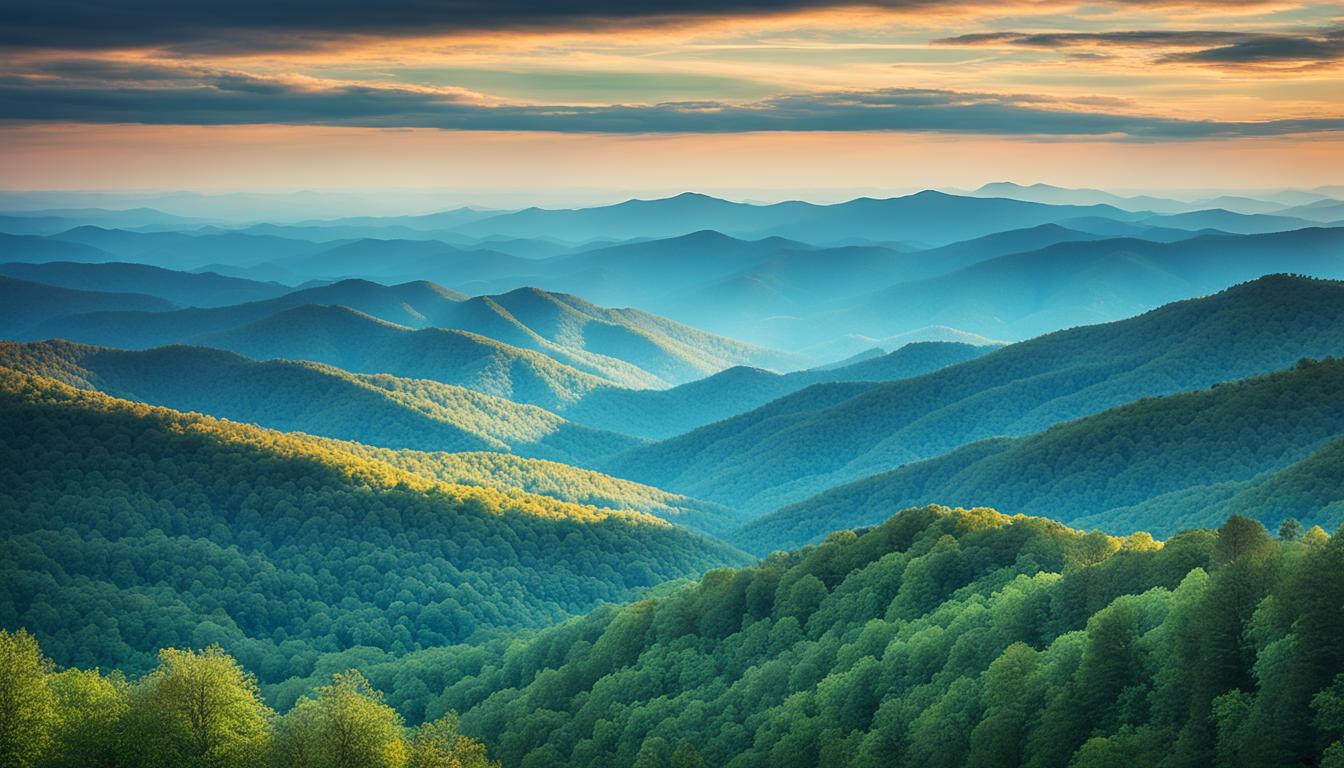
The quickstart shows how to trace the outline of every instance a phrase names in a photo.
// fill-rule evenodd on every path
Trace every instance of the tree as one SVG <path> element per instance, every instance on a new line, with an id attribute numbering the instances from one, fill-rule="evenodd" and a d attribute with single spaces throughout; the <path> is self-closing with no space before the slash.
<path id="1" fill-rule="evenodd" d="M 35 638 L 23 629 L 11 633 L 0 629 L 0 765 L 15 768 L 26 768 L 37 764 L 51 742 L 53 733 L 59 722 L 56 697 L 48 684 L 52 669 L 51 662 L 43 656 Z"/>
<path id="2" fill-rule="evenodd" d="M 90 768 L 116 765 L 119 730 L 129 711 L 130 688 L 119 674 L 106 678 L 96 670 L 67 669 L 51 677 L 51 687 L 57 698 L 60 724 L 56 730 L 51 754 L 44 763 L 51 768 Z"/>
<path id="3" fill-rule="evenodd" d="M 316 696 L 300 700 L 281 721 L 275 747 L 276 764 L 298 768 L 399 768 L 406 763 L 407 753 L 401 717 L 383 701 L 382 694 L 373 689 L 361 673 L 353 670 L 334 675 L 330 684 L 317 689 Z"/>
<path id="4" fill-rule="evenodd" d="M 1294 518 L 1288 517 L 1282 523 L 1277 534 L 1282 541 L 1297 541 L 1303 534 L 1303 529 L 1301 524 Z"/>
<path id="5" fill-rule="evenodd" d="M 159 654 L 159 666 L 137 685 L 132 697 L 128 747 L 144 760 L 162 764 L 248 768 L 260 762 L 264 755 L 274 714 L 261 700 L 255 679 L 217 645 L 201 651 L 166 649 Z"/>
<path id="6" fill-rule="evenodd" d="M 437 720 L 420 726 L 417 730 L 411 747 L 407 768 L 497 768 L 499 764 L 488 760 L 484 744 L 461 734 L 459 728 L 460 722 L 456 713 L 450 712 Z"/>

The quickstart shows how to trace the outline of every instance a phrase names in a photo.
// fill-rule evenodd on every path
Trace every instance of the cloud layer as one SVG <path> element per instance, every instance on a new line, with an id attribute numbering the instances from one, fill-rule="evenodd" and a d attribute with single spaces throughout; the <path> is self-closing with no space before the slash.
<path id="1" fill-rule="evenodd" d="M 0 77 L 0 118 L 17 121 L 222 125 L 261 124 L 305 124 L 394 128 L 429 128 L 486 131 L 534 131 L 620 134 L 645 133 L 716 133 L 778 131 L 936 131 L 975 134 L 1062 136 L 1117 136 L 1138 139 L 1187 139 L 1265 136 L 1344 131 L 1344 118 L 1231 122 L 1187 120 L 1097 110 L 1098 100 L 1071 100 L 1025 94 L 1002 94 L 922 88 L 823 91 L 780 95 L 752 102 L 690 101 L 637 105 L 561 105 L 506 103 L 459 89 L 417 88 L 267 77 L 204 67 L 109 63 L 96 60 L 53 61 L 15 76 Z"/>

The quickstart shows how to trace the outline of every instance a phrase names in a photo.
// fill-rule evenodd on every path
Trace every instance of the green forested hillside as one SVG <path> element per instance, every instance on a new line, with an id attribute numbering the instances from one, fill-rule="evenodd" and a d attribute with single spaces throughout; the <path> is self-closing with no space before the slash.
<path id="1" fill-rule="evenodd" d="M 843 766 L 1102 768 L 1121 766 L 1333 766 L 1344 754 L 1344 639 L 1337 596 L 1344 590 L 1344 544 L 1321 529 L 1284 528 L 1277 541 L 1256 521 L 1234 516 L 1216 530 L 1190 530 L 1161 543 L 1142 533 L 1123 538 L 1076 531 L 1046 519 L 934 506 L 907 510 L 874 528 L 835 534 L 820 546 L 774 555 L 753 568 L 710 571 L 699 582 L 621 607 L 607 606 L 527 638 L 416 651 L 397 660 L 374 649 L 324 658 L 307 694 L 268 687 L 289 713 L 278 719 L 263 702 L 253 679 L 219 648 L 164 651 L 148 674 L 132 683 L 93 671 L 54 671 L 30 634 L 0 632 L 0 659 L 15 705 L 0 712 L 8 760 L 20 765 L 173 764 L 203 759 L 220 766 L 479 766 L 488 755 L 507 768 L 721 766 L 725 768 Z"/>
<path id="2" fill-rule="evenodd" d="M 1344 697 L 1344 635 L 1337 597 L 1344 588 L 1344 544 L 1315 527 L 1299 539 L 1276 541 L 1256 522 L 1234 517 L 1217 530 L 1188 530 L 1160 544 L 1142 533 L 1124 539 L 1074 531 L 1047 519 L 930 507 L 903 512 L 872 530 L 835 534 L 818 547 L 773 555 L 756 568 L 711 571 L 695 586 L 618 609 L 602 609 L 507 649 L 433 649 L 396 662 L 370 662 L 363 671 L 401 707 L 431 717 L 457 709 L 466 733 L 482 738 L 504 766 L 831 766 L 1102 768 L 1110 766 L 1311 766 L 1344 752 L 1338 711 Z M 416 679 L 426 681 L 426 697 L 398 697 Z"/>
<path id="3" fill-rule="evenodd" d="M 809 497 L 828 488 L 949 451 L 967 443 L 997 435 L 1022 435 L 1143 397 L 1196 389 L 1287 367 L 1303 357 L 1321 358 L 1344 353 L 1344 283 L 1286 276 L 1270 276 L 1203 298 L 1179 302 L 1125 321 L 1063 331 L 1013 345 L 921 377 L 864 387 L 842 399 L 833 385 L 806 389 L 753 411 L 647 447 L 632 450 L 605 468 L 615 474 L 758 514 Z"/>
<path id="4" fill-rule="evenodd" d="M 489 452 L 443 453 L 427 453 L 415 451 L 396 451 L 347 445 L 347 449 L 413 472 L 450 483 L 517 490 L 604 509 L 641 512 L 693 529 L 721 537 L 741 524 L 742 520 L 736 512 L 720 505 L 670 493 L 662 490 L 557 462 Z"/>
<path id="5" fill-rule="evenodd" d="M 385 322 L 346 307 L 307 305 L 273 315 L 257 322 L 228 331 L 201 336 L 199 343 L 231 350 L 256 359 L 284 358 L 320 361 L 355 373 L 384 374 L 405 378 L 426 379 L 458 386 L 555 411 L 597 389 L 612 385 L 606 380 L 560 363 L 544 355 L 467 332 L 437 328 L 413 329 Z"/>
<path id="6" fill-rule="evenodd" d="M 1219 497 L 1236 492 L 1235 512 L 1257 518 L 1274 529 L 1288 516 L 1332 529 L 1344 522 L 1344 495 L 1333 495 L 1340 483 L 1322 484 L 1325 467 L 1338 467 L 1335 448 L 1274 482 L 1262 481 L 1242 490 L 1236 486 L 1306 459 L 1326 442 L 1344 433 L 1344 359 L 1300 363 L 1295 370 L 1217 386 L 1205 391 L 1145 399 L 1047 429 L 1029 437 L 975 443 L 938 458 L 920 462 L 839 487 L 754 520 L 733 537 L 758 552 L 796 547 L 838 529 L 874 524 L 907 507 L 932 502 L 968 506 L 993 502 L 1004 512 L 1038 515 L 1124 533 L 1142 529 L 1162 536 L 1187 527 L 1215 524 L 1228 516 Z M 1293 485 L 1307 498 L 1287 495 Z"/>
<path id="7" fill-rule="evenodd" d="M 520 492 L 447 483 L 376 460 L 356 445 L 306 438 L 120 400 L 0 368 L 0 552 L 0 627 L 28 627 L 58 663 L 146 670 L 160 646 L 201 647 L 218 642 L 267 683 L 311 675 L 318 656 L 363 645 L 397 654 L 481 636 L 499 628 L 544 625 L 607 601 L 629 600 L 635 590 L 721 564 L 745 562 L 740 552 L 642 513 L 599 509 Z"/>
<path id="8" fill-rule="evenodd" d="M 993 349 L 952 342 L 923 342 L 907 345 L 888 354 L 839 367 L 817 369 L 781 374 L 756 368 L 734 367 L 703 379 L 666 390 L 647 390 L 609 389 L 597 390 L 565 410 L 566 415 L 580 422 L 619 432 L 657 439 L 670 437 L 756 408 L 768 402 L 817 383 L 843 381 L 888 381 L 916 376 L 977 357 Z"/>
<path id="9" fill-rule="evenodd" d="M 125 351 L 54 341 L 24 343 L 0 342 L 0 366 L 54 378 L 71 385 L 181 411 L 193 411 L 281 430 L 303 432 L 386 447 L 439 451 L 501 451 L 574 463 L 589 463 L 638 443 L 631 438 L 574 424 L 540 408 L 433 381 L 351 373 L 322 364 L 284 360 L 257 362 L 224 350 L 182 346 L 139 351 Z"/>
<path id="10" fill-rule="evenodd" d="M 436 318 L 437 325 L 471 331 L 517 346 L 538 351 L 585 370 L 585 363 L 606 361 L 607 367 L 618 361 L 633 370 L 625 373 L 613 367 L 613 374 L 605 377 L 624 385 L 648 385 L 648 375 L 658 385 L 672 385 L 694 380 L 736 364 L 750 364 L 775 367 L 795 366 L 802 360 L 793 356 L 712 334 L 638 310 L 603 308 L 576 296 L 522 287 L 504 294 L 478 297 L 465 301 Z M 645 379 L 625 378 L 636 372 L 645 372 Z"/>
<path id="11" fill-rule="evenodd" d="M 526 288 L 492 296 L 467 297 L 423 279 L 389 286 L 355 278 L 285 293 L 272 298 L 220 306 L 228 292 L 267 291 L 273 295 L 278 286 L 216 275 L 174 272 L 141 265 L 113 264 L 109 265 L 72 265 L 60 270 L 51 265 L 14 265 L 17 271 L 62 282 L 86 282 L 97 279 L 114 284 L 129 281 L 145 286 L 145 292 L 177 297 L 194 306 L 167 314 L 139 310 L 174 309 L 170 305 L 141 307 L 123 302 L 85 307 L 33 290 L 21 324 L 8 334 L 20 338 L 61 338 L 108 346 L 142 348 L 179 343 L 196 343 L 305 306 L 345 306 L 381 320 L 415 329 L 441 328 L 467 331 L 542 354 L 571 367 L 626 387 L 661 387 L 693 380 L 734 365 L 747 364 L 784 368 L 799 367 L 804 358 L 714 335 L 640 310 L 603 308 L 574 296 Z"/>

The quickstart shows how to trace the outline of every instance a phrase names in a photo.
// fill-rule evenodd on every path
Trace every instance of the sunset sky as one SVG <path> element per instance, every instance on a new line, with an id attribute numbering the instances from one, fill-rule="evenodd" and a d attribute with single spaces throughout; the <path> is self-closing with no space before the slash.
<path id="1" fill-rule="evenodd" d="M 0 11 L 0 162 L 7 189 L 258 189 L 432 187 L 461 189 L 732 190 L 784 195 L 831 190 L 973 186 L 998 179 L 1132 189 L 1303 187 L 1344 182 L 1344 7 L 1337 3 L 1133 0 L 1082 3 L 901 0 L 858 6 L 826 2 L 743 0 L 618 3 L 583 0 L 478 2 L 261 0 L 200 4 L 148 0 L 92 5 L 68 0 L 11 0 Z"/>

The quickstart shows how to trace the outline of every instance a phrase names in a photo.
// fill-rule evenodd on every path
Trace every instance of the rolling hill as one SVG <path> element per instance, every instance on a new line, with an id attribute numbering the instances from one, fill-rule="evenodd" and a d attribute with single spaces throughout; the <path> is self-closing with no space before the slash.
<path id="1" fill-rule="evenodd" d="M 562 364 L 542 354 L 518 348 L 469 332 L 436 328 L 414 329 L 386 322 L 344 306 L 303 305 L 230 330 L 198 336 L 195 340 L 200 344 L 234 351 L 255 359 L 279 358 L 322 362 L 354 373 L 381 374 L 452 384 L 510 400 L 556 411 L 594 390 L 612 385 L 608 381 Z"/>
<path id="2" fill-rule="evenodd" d="M 221 644 L 269 682 L 311 674 L 318 655 L 360 646 L 398 654 L 486 635 L 500 628 L 547 624 L 672 578 L 695 575 L 712 566 L 746 562 L 737 551 L 643 513 L 604 510 L 520 492 L 449 484 L 378 461 L 335 441 L 311 439 L 125 401 L 0 368 L 0 493 L 4 501 L 0 625 L 29 627 L 59 663 L 141 671 L 151 666 L 158 647 Z"/>
<path id="3" fill-rule="evenodd" d="M 770 401 L 818 383 L 845 381 L 888 381 L 920 375 L 979 356 L 993 348 L 946 342 L 927 342 L 908 345 L 890 353 L 840 366 L 779 374 L 757 368 L 734 367 L 705 378 L 666 390 L 603 389 L 594 391 L 563 412 L 580 422 L 628 434 L 657 439 L 665 438 L 754 409 Z"/>
<path id="4" fill-rule="evenodd" d="M 0 234 L 0 259 L 11 262 L 40 263 L 52 261 L 93 262 L 113 261 L 115 257 L 111 254 L 92 246 L 74 242 L 65 242 L 31 234 Z"/>
<path id="5" fill-rule="evenodd" d="M 427 451 L 499 451 L 585 465 L 637 444 L 638 440 L 570 423 L 542 409 L 432 381 L 354 374 L 322 364 L 277 360 L 258 362 L 224 350 L 183 346 L 127 351 L 51 341 L 22 344 L 0 341 L 0 366 L 56 379 L 72 386 L 100 391 L 109 395 L 286 431 L 295 431 L 392 448 L 406 448 Z"/>
<path id="6" fill-rule="evenodd" d="M 1286 516 L 1270 502 L 1257 508 L 1250 500 L 1268 502 L 1267 489 L 1296 483 L 1295 479 L 1251 482 L 1303 460 L 1337 467 L 1338 445 L 1323 456 L 1311 457 L 1325 443 L 1344 434 L 1344 359 L 1300 364 L 1293 370 L 1216 386 L 1212 389 L 1141 400 L 1020 438 L 1002 438 L 971 444 L 950 453 L 840 487 L 751 521 L 733 537 L 760 552 L 791 548 L 820 539 L 833 530 L 878 524 L 900 509 L 930 503 L 975 507 L 992 497 L 1005 514 L 1046 515 L 1069 524 L 1102 527 L 1116 534 L 1142 530 L 1165 536 L 1178 530 L 1223 521 L 1228 515 L 1206 496 L 1237 489 L 1240 498 L 1234 511 L 1249 514 L 1275 530 Z M 1313 494 L 1318 506 L 1284 501 L 1305 524 L 1335 529 L 1344 519 L 1344 495 L 1329 497 Z M 1259 488 L 1235 489 L 1246 482 Z"/>
<path id="7" fill-rule="evenodd" d="M 416 326 L 428 324 L 429 318 L 465 298 L 433 283 L 420 282 L 389 286 L 361 280 L 347 280 L 331 284 L 293 291 L 271 299 L 221 307 L 183 309 L 167 314 L 138 311 L 70 311 L 59 305 L 43 310 L 43 317 L 51 319 L 36 326 L 26 338 L 62 338 L 99 345 L 132 348 L 145 348 L 177 343 L 189 343 L 204 335 L 228 330 L 259 321 L 280 312 L 304 306 L 345 306 L 389 322 Z"/>
<path id="8" fill-rule="evenodd" d="M 1321 765 L 1341 748 L 1332 721 L 1315 714 L 1341 701 L 1334 679 L 1344 652 L 1338 626 L 1337 594 L 1344 589 L 1344 547 L 1317 528 L 1301 539 L 1276 541 L 1255 521 L 1234 518 L 1215 530 L 1191 530 L 1159 544 L 1144 533 L 1123 539 L 1072 530 L 1048 519 L 931 506 L 903 512 L 872 529 L 838 533 L 819 546 L 775 555 L 748 569 L 715 571 L 694 585 L 624 607 L 603 609 L 504 649 L 443 649 L 417 653 L 402 661 L 369 659 L 362 668 L 400 709 L 428 718 L 459 711 L 464 732 L 483 739 L 505 765 L 829 766 L 833 768 L 1025 765 L 1043 768 L 1219 764 L 1264 765 Z"/>
<path id="9" fill-rule="evenodd" d="M 270 299 L 292 291 L 288 286 L 222 276 L 214 273 L 193 273 L 174 271 L 136 263 L 78 263 L 67 261 L 49 261 L 41 264 L 19 263 L 0 264 L 0 275 L 66 288 L 103 291 L 144 293 L 159 297 L 181 307 L 216 307 Z"/>
<path id="10" fill-rule="evenodd" d="M 820 385 L 805 389 L 742 415 L 622 455 L 603 468 L 614 474 L 759 514 L 845 483 L 920 459 L 931 458 L 971 442 L 996 435 L 1024 435 L 1143 397 L 1196 389 L 1287 367 L 1303 357 L 1319 358 L 1344 352 L 1344 283 L 1272 275 L 1207 297 L 1172 304 L 1128 320 L 1062 331 L 1008 347 L 918 378 L 876 385 Z"/>
<path id="11" fill-rule="evenodd" d="M 737 364 L 798 368 L 802 358 L 702 331 L 640 310 L 603 308 L 575 296 L 524 288 L 498 295 L 469 298 L 431 282 L 419 281 L 387 286 L 361 279 L 351 279 L 289 292 L 271 299 L 220 307 L 183 309 L 168 315 L 144 312 L 95 312 L 75 315 L 60 304 L 33 314 L 37 320 L 24 338 L 64 338 L 97 345 L 139 348 L 185 343 L 204 343 L 209 337 L 261 321 L 280 312 L 304 306 L 345 306 L 390 323 L 418 329 L 441 328 L 468 331 L 533 351 L 617 385 L 632 387 L 662 387 L 695 379 Z M 259 285 L 216 276 L 154 271 L 152 267 L 139 267 L 147 277 L 182 286 L 203 286 L 216 281 L 230 285 Z M 29 302 L 40 307 L 40 297 Z"/>
<path id="12" fill-rule="evenodd" d="M 500 489 L 511 489 L 554 498 L 567 502 L 609 510 L 643 513 L 720 538 L 744 522 L 735 511 L 725 507 L 558 462 L 493 452 L 430 453 L 347 445 L 346 449 L 415 473 L 449 483 Z"/>
<path id="13" fill-rule="evenodd" d="M 434 318 L 438 325 L 478 333 L 523 348 L 536 350 L 566 363 L 629 386 L 667 386 L 692 381 L 734 365 L 747 364 L 779 368 L 799 367 L 801 358 L 707 332 L 636 309 L 603 308 L 577 296 L 544 291 L 534 288 L 521 288 L 504 294 L 477 297 L 462 302 Z"/>
<path id="14" fill-rule="evenodd" d="M 22 338 L 34 328 L 60 317 L 81 313 L 118 312 L 138 313 L 147 319 L 177 308 L 174 304 L 161 298 L 141 293 L 116 293 L 80 290 L 53 286 L 0 276 L 0 337 Z"/>

